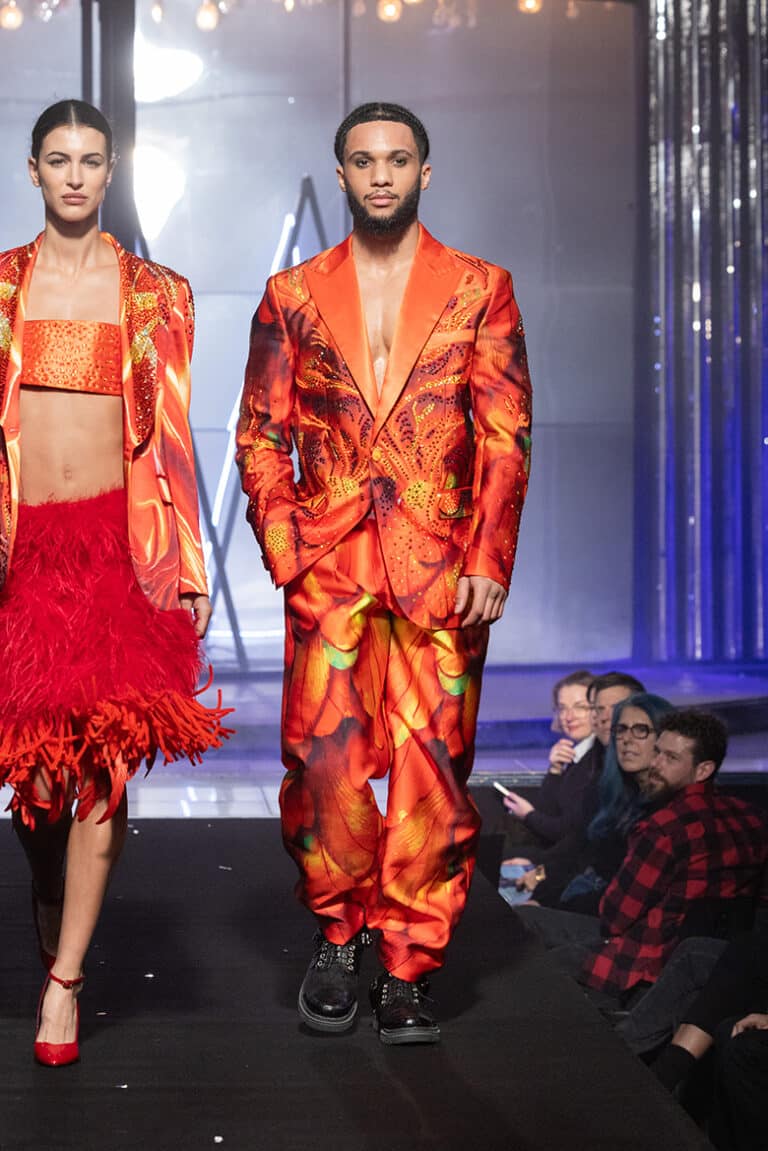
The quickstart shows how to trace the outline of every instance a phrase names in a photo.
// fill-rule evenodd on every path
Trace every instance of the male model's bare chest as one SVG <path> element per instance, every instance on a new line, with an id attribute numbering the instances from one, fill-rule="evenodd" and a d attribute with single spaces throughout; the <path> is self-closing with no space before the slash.
<path id="1" fill-rule="evenodd" d="M 407 266 L 385 277 L 368 275 L 358 272 L 358 279 L 362 308 L 366 329 L 370 354 L 377 386 L 381 391 L 395 337 L 396 329 L 402 306 L 410 268 Z"/>

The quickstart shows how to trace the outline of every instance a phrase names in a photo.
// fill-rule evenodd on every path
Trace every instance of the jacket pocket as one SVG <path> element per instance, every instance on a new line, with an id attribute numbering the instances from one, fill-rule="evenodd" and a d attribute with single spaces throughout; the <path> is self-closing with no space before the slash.
<path id="1" fill-rule="evenodd" d="M 438 498 L 438 513 L 440 517 L 455 519 L 471 516 L 473 510 L 472 501 L 472 487 L 466 487 L 460 488 L 446 489 L 440 492 Z"/>

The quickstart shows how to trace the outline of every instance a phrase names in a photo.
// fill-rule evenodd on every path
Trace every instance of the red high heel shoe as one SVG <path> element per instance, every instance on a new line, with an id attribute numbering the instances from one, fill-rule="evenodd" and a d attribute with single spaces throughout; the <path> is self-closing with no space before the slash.
<path id="1" fill-rule="evenodd" d="M 58 1044 L 41 1042 L 36 1039 L 34 1045 L 34 1056 L 37 1062 L 43 1065 L 52 1067 L 63 1066 L 79 1061 L 79 1003 L 76 1002 L 76 1036 L 73 1042 Z M 42 989 L 38 1006 L 37 1016 L 36 1033 L 40 1030 L 43 1001 L 50 981 L 55 982 L 67 990 L 79 989 L 84 981 L 84 975 L 72 980 L 65 980 L 60 978 L 51 970 L 48 974 Z"/>

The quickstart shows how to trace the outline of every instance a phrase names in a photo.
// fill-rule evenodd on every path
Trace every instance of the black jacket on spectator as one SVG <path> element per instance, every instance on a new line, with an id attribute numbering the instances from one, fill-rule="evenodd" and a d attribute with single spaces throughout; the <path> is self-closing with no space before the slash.
<path id="1" fill-rule="evenodd" d="M 585 828 L 585 804 L 591 784 L 598 779 L 603 765 L 605 750 L 597 739 L 592 746 L 577 763 L 572 764 L 560 774 L 547 772 L 535 801 L 535 808 L 523 819 L 524 825 L 548 844 L 555 844 L 571 834 Z"/>

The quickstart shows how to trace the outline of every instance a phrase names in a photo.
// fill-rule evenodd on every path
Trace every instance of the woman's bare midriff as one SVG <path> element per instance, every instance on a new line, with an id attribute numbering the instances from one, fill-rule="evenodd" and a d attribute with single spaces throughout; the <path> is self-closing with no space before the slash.
<path id="1" fill-rule="evenodd" d="M 84 499 L 124 485 L 123 456 L 123 406 L 122 397 L 63 391 L 22 385 L 20 393 L 21 501 L 30 504 Z"/>

